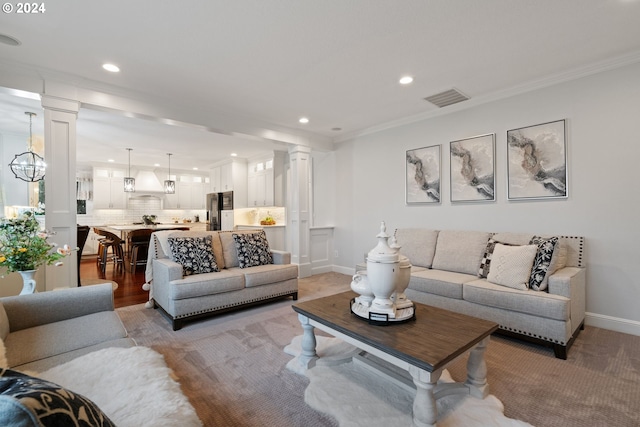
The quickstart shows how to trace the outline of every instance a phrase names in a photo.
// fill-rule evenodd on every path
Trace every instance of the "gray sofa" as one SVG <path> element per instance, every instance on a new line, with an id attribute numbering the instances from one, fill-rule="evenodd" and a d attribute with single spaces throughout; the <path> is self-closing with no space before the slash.
<path id="1" fill-rule="evenodd" d="M 79 356 L 108 347 L 135 347 L 135 341 L 128 337 L 127 332 L 114 309 L 113 291 L 111 283 L 91 286 L 67 289 L 56 291 L 0 298 L 0 335 L 5 347 L 7 367 L 14 369 L 40 372 L 69 361 Z"/>
<path id="2" fill-rule="evenodd" d="M 535 235 L 523 233 L 494 233 L 475 231 L 467 231 L 416 229 L 397 229 L 394 236 L 401 247 L 400 252 L 409 258 L 412 264 L 411 280 L 405 294 L 414 301 L 493 321 L 499 324 L 499 333 L 512 335 L 552 347 L 557 358 L 566 359 L 568 349 L 584 324 L 585 312 L 585 286 L 586 270 L 584 258 L 584 237 L 559 236 L 553 254 L 557 270 L 547 276 L 548 286 L 546 290 L 518 289 L 491 282 L 492 277 L 479 277 L 480 268 L 486 264 L 485 256 L 489 241 L 511 247 L 528 245 Z"/>
<path id="3" fill-rule="evenodd" d="M 291 263 L 291 256 L 289 252 L 270 250 L 274 263 L 240 268 L 234 234 L 254 234 L 255 230 L 239 230 L 237 231 L 209 231 L 203 232 L 191 231 L 155 232 L 152 237 L 147 266 L 146 279 L 150 285 L 150 295 L 154 308 L 160 308 L 170 319 L 174 330 L 180 329 L 186 321 L 289 296 L 296 300 L 298 295 L 298 266 Z M 201 237 L 212 236 L 212 249 L 219 271 L 188 275 L 184 275 L 183 265 L 173 261 L 168 241 L 171 237 Z"/>

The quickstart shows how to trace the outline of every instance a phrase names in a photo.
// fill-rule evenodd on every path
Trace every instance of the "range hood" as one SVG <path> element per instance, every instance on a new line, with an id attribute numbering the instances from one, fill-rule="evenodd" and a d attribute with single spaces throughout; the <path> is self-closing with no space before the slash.
<path id="1" fill-rule="evenodd" d="M 132 195 L 132 197 L 150 195 L 159 196 L 164 193 L 164 188 L 154 172 L 149 170 L 140 170 L 137 174 L 135 178 L 135 191 Z"/>

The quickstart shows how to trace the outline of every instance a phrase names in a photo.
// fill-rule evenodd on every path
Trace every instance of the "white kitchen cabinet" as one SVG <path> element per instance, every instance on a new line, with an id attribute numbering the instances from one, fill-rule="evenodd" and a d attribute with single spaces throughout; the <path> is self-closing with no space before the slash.
<path id="1" fill-rule="evenodd" d="M 249 163 L 248 174 L 248 207 L 279 206 L 283 204 L 282 195 L 282 189 L 278 186 L 283 180 L 276 180 L 276 175 L 281 176 L 283 172 L 283 163 L 282 156 L 273 154 L 274 156 L 253 161 Z"/>
<path id="2" fill-rule="evenodd" d="M 224 231 L 229 231 L 233 230 L 234 226 L 234 214 L 233 210 L 224 210 L 222 211 L 221 212 L 221 230 Z"/>
<path id="3" fill-rule="evenodd" d="M 124 180 L 126 173 L 125 169 L 107 168 L 94 168 L 94 178 L 93 182 L 94 192 L 94 209 L 125 209 L 127 202 L 127 194 L 124 190 Z"/>
<path id="4" fill-rule="evenodd" d="M 218 166 L 213 168 L 211 174 L 211 186 L 210 190 L 214 193 L 221 192 L 221 167 Z"/>
<path id="5" fill-rule="evenodd" d="M 211 185 L 203 187 L 215 193 L 231 191 L 234 191 L 234 208 L 242 208 L 247 207 L 247 166 L 246 161 L 238 159 L 225 161 L 214 166 L 211 173 Z"/>
<path id="6" fill-rule="evenodd" d="M 204 209 L 206 195 L 205 191 L 206 185 L 210 182 L 209 178 L 201 175 L 183 174 L 179 174 L 174 177 L 176 184 L 176 192 L 173 194 L 165 194 L 163 209 Z"/>

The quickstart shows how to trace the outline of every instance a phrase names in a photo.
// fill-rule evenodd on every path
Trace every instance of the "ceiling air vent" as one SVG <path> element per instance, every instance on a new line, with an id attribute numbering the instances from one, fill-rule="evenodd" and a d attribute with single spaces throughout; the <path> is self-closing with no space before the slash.
<path id="1" fill-rule="evenodd" d="M 469 98 L 460 92 L 455 89 L 451 89 L 425 98 L 424 99 L 440 108 L 441 108 L 464 101 L 468 100 Z"/>

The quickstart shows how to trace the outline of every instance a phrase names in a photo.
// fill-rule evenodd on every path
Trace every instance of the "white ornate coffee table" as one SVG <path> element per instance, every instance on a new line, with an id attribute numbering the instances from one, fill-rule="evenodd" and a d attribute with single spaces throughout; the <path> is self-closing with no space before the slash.
<path id="1" fill-rule="evenodd" d="M 496 323 L 421 304 L 415 303 L 416 320 L 405 323 L 383 326 L 371 325 L 366 321 L 357 317 L 350 312 L 350 302 L 357 294 L 350 291 L 330 296 L 294 304 L 293 308 L 297 313 L 303 329 L 302 350 L 298 360 L 303 368 L 310 369 L 315 365 L 317 359 L 314 327 L 322 330 L 370 354 L 409 372 L 416 387 L 416 394 L 413 405 L 413 421 L 416 426 L 435 426 L 437 419 L 436 399 L 454 393 L 467 393 L 478 398 L 485 398 L 489 393 L 486 377 L 487 370 L 483 355 L 491 334 L 499 327 Z M 468 352 L 469 356 L 467 364 L 467 380 L 463 383 L 436 384 L 446 366 Z"/>

